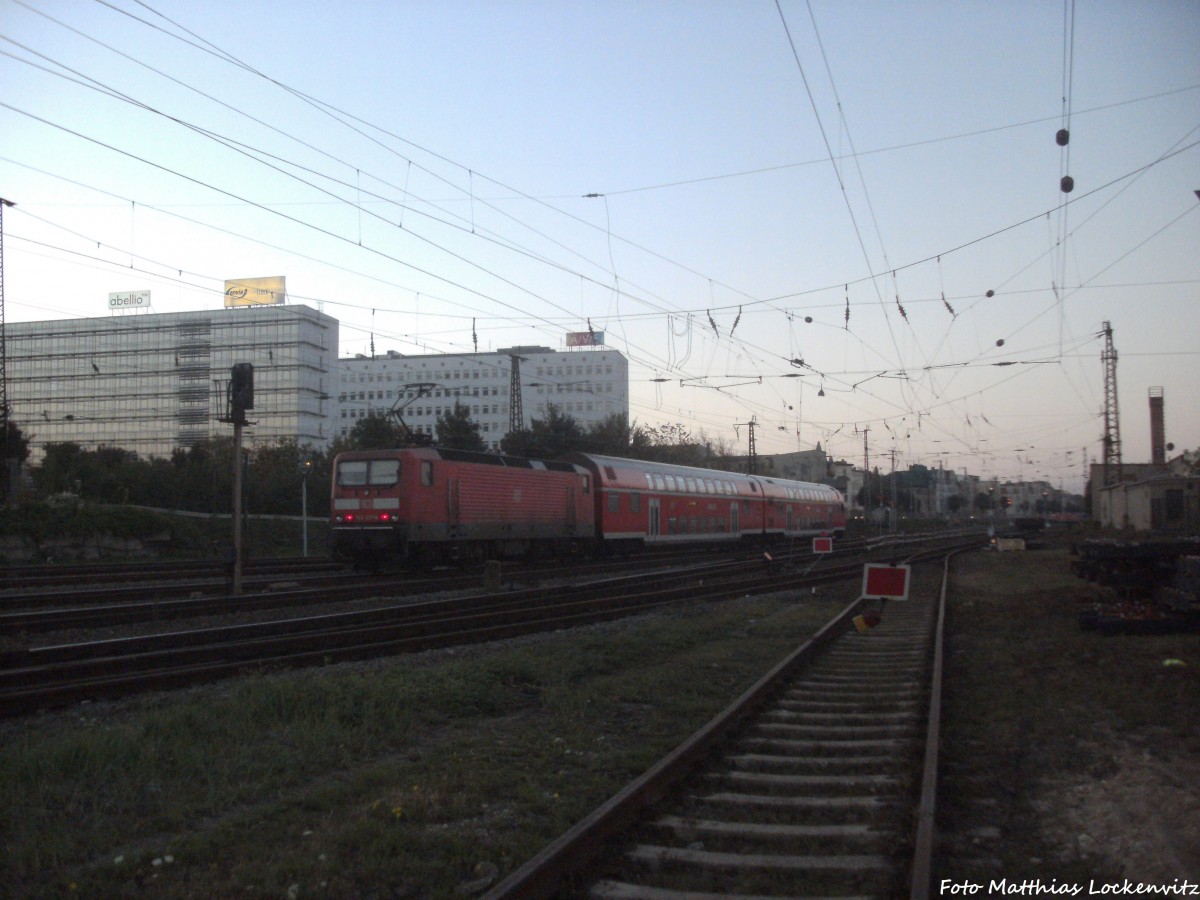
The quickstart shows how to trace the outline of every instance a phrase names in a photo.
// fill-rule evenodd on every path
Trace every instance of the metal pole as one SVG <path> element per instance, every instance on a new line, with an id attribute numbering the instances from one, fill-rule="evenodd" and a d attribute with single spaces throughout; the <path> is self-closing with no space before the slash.
<path id="1" fill-rule="evenodd" d="M 308 469 L 305 468 L 302 478 L 302 545 L 304 558 L 308 558 L 308 537 L 307 504 L 307 483 Z"/>
<path id="2" fill-rule="evenodd" d="M 233 522 L 233 551 L 231 593 L 236 596 L 242 593 L 242 484 L 243 476 L 242 453 L 242 423 L 235 419 L 234 423 L 233 500 L 232 516 Z"/>
<path id="3" fill-rule="evenodd" d="M 8 403 L 7 352 L 5 330 L 5 310 L 3 250 L 4 237 L 3 212 L 4 208 L 14 206 L 13 202 L 0 197 L 0 441 L 8 448 L 10 411 Z M 5 467 L 4 477 L 6 491 L 5 504 L 11 508 L 15 506 L 19 474 L 20 461 L 11 455 L 2 462 Z"/>

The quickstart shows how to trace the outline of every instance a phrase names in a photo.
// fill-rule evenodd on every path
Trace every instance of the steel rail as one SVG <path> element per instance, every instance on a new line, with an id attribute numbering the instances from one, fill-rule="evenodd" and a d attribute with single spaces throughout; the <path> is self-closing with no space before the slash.
<path id="1" fill-rule="evenodd" d="M 943 644 L 947 595 L 949 584 L 950 563 L 955 553 L 948 553 L 944 562 L 942 582 L 939 593 L 934 642 L 934 655 L 930 683 L 930 691 L 925 740 L 925 750 L 922 771 L 920 797 L 917 808 L 915 837 L 910 882 L 910 900 L 925 900 L 932 895 L 930 891 L 935 834 L 940 740 L 944 648 Z"/>
<path id="2" fill-rule="evenodd" d="M 484 900 L 532 900 L 554 896 L 602 855 L 605 847 L 630 826 L 641 821 L 645 809 L 669 795 L 712 751 L 753 718 L 758 710 L 779 692 L 782 685 L 849 629 L 849 623 L 864 606 L 861 598 L 848 605 L 826 625 L 686 741 L 503 880 L 484 895 Z M 910 872 L 928 883 L 936 777 L 936 747 L 941 705 L 930 705 L 919 808 L 925 827 L 915 840 Z M 934 636 L 934 677 L 930 687 L 940 699 L 941 673 L 941 642 L 949 559 L 955 551 L 939 551 L 945 558 Z M 910 556 L 910 562 L 928 559 L 932 552 L 926 551 Z M 914 880 L 912 899 L 929 895 L 919 894 Z"/>

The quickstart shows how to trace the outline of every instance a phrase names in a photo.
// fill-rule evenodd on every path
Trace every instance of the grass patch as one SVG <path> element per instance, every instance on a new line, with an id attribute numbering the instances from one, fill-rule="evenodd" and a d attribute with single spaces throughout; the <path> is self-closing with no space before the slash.
<path id="1" fill-rule="evenodd" d="M 453 896 L 458 885 L 491 872 L 505 873 L 537 851 L 716 713 L 851 598 L 827 599 L 798 594 L 698 606 L 601 626 L 479 647 L 304 672 L 255 675 L 210 688 L 124 702 L 80 707 L 68 713 L 4 724 L 0 736 L 0 830 L 5 844 L 0 893 L 11 896 L 118 895 L 148 890 L 162 897 L 287 895 L 374 895 Z"/>

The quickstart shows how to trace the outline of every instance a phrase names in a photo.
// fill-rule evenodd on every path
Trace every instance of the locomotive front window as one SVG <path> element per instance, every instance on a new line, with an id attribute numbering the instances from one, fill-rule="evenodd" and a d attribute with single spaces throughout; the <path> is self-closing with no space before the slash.
<path id="1" fill-rule="evenodd" d="M 339 486 L 361 486 L 367 483 L 368 462 L 364 460 L 344 461 L 338 467 L 337 479 Z"/>
<path id="2" fill-rule="evenodd" d="M 398 482 L 399 460 L 379 459 L 381 460 L 356 460 L 344 461 L 338 467 L 337 482 L 340 487 L 390 486 Z"/>
<path id="3" fill-rule="evenodd" d="M 400 461 L 396 459 L 377 459 L 370 461 L 368 483 L 373 486 L 388 486 L 393 485 L 398 481 L 400 465 Z"/>

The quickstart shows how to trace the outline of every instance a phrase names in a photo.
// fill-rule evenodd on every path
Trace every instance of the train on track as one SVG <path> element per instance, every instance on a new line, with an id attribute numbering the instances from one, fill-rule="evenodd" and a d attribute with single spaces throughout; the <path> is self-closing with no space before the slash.
<path id="1" fill-rule="evenodd" d="M 331 489 L 331 529 L 334 557 L 366 567 L 397 563 L 413 567 L 528 556 L 625 555 L 648 546 L 766 542 L 816 535 L 841 536 L 846 522 L 844 497 L 831 486 L 768 477 L 580 453 L 551 461 L 429 447 L 345 452 L 335 458 Z"/>

